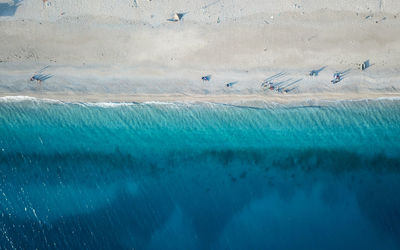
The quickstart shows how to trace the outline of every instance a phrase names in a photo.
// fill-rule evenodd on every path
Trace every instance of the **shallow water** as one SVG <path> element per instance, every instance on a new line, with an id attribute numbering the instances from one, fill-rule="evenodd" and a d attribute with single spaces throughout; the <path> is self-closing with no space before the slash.
<path id="1" fill-rule="evenodd" d="M 268 105 L 264 108 L 239 107 L 216 104 L 155 103 L 143 104 L 105 104 L 66 103 L 31 99 L 11 100 L 3 98 L 0 102 L 0 231 L 0 249 L 69 248 L 101 249 L 105 248 L 148 249 L 400 249 L 400 101 L 386 100 L 328 103 L 309 107 Z"/>

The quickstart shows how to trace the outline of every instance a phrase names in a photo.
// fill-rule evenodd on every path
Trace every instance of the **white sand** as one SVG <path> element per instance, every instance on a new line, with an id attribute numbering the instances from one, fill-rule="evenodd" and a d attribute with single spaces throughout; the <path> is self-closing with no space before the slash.
<path id="1" fill-rule="evenodd" d="M 230 102 L 260 100 L 284 102 L 314 99 L 358 99 L 400 96 L 400 0 L 360 0 L 348 1 L 310 0 L 296 1 L 282 0 L 267 1 L 263 0 L 249 1 L 228 0 L 195 1 L 191 3 L 181 0 L 136 0 L 137 8 L 133 0 L 126 1 L 86 0 L 79 1 L 65 0 L 49 0 L 44 4 L 39 0 L 23 0 L 13 16 L 0 16 L 0 90 L 0 96 L 21 95 L 78 101 L 205 101 Z M 274 81 L 297 88 L 288 95 L 260 89 L 263 79 L 283 71 L 284 76 Z M 44 73 L 54 75 L 39 86 L 29 80 L 33 73 L 45 65 L 51 65 Z M 334 71 L 351 70 L 344 80 L 335 85 L 330 83 Z M 166 22 L 176 12 L 188 12 L 181 22 Z M 358 70 L 357 64 L 369 59 L 372 66 L 365 71 Z M 308 71 L 327 66 L 317 77 L 307 76 Z M 212 74 L 211 82 L 202 83 L 201 75 Z M 7 0 L 0 0 L 0 15 L 4 7 Z M 225 83 L 239 81 L 231 88 L 226 88 Z"/>

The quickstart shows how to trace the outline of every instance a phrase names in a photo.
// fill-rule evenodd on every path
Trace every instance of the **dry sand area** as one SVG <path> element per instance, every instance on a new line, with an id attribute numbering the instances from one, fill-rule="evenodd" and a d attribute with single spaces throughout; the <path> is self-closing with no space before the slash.
<path id="1" fill-rule="evenodd" d="M 0 96 L 20 95 L 75 101 L 200 101 L 233 102 L 245 100 L 268 100 L 282 102 L 316 99 L 357 99 L 400 96 L 400 0 L 357 0 L 353 1 L 307 0 L 292 1 L 286 0 L 258 0 L 250 1 L 228 0 L 191 1 L 175 0 L 121 0 L 117 1 L 95 0 L 74 1 L 70 0 L 0 0 Z M 291 92 L 281 93 L 260 88 L 264 79 L 280 73 L 280 77 L 273 79 L 274 83 Z M 29 80 L 35 72 L 47 65 L 51 65 L 42 73 L 51 76 L 40 84 Z M 343 80 L 336 84 L 331 83 L 333 72 L 348 70 Z M 177 22 L 166 21 L 178 12 L 186 13 L 183 19 Z M 357 65 L 368 59 L 372 65 L 362 72 Z M 308 76 L 309 71 L 325 67 L 317 76 Z M 202 82 L 201 77 L 208 74 L 212 75 L 211 81 Z M 228 82 L 237 82 L 231 87 L 225 87 Z"/>

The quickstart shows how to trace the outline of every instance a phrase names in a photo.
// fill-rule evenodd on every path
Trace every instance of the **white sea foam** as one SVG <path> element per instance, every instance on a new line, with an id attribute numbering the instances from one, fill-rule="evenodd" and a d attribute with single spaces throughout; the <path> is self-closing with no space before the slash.
<path id="1" fill-rule="evenodd" d="M 92 106 L 106 108 L 115 108 L 123 106 L 128 106 L 137 105 L 137 103 L 119 102 L 81 102 L 77 103 L 75 102 L 72 104 L 76 104 L 86 106 Z"/>
<path id="2" fill-rule="evenodd" d="M 142 102 L 142 104 L 148 104 L 163 105 L 170 105 L 175 103 L 171 102 L 163 102 L 153 101 L 150 101 L 146 102 Z"/>
<path id="3" fill-rule="evenodd" d="M 5 102 L 15 102 L 26 101 L 26 100 L 33 101 L 38 99 L 33 97 L 27 96 L 3 96 L 5 97 L 0 97 L 0 101 Z"/>
<path id="4" fill-rule="evenodd" d="M 375 99 L 377 100 L 387 100 L 396 101 L 400 100 L 400 96 L 397 96 L 393 97 L 381 97 Z"/>
<path id="5" fill-rule="evenodd" d="M 54 99 L 43 98 L 39 98 L 27 96 L 3 96 L 5 97 L 0 97 L 0 102 L 22 102 L 26 101 L 37 102 L 56 103 L 63 103 L 62 101 Z"/>
<path id="6" fill-rule="evenodd" d="M 9 102 L 7 103 L 16 102 L 14 103 L 23 102 L 31 102 L 40 103 L 38 102 L 57 104 L 70 104 L 88 107 L 115 108 L 124 106 L 147 105 L 163 105 L 171 107 L 196 106 L 207 106 L 211 107 L 226 106 L 226 105 L 235 107 L 251 107 L 266 108 L 290 106 L 314 106 L 340 104 L 353 102 L 384 101 L 400 101 L 400 96 L 357 99 L 322 100 L 316 100 L 310 99 L 284 104 L 271 101 L 257 101 L 256 103 L 249 101 L 240 102 L 224 103 L 201 101 L 184 101 L 168 102 L 156 101 L 134 102 L 65 102 L 57 99 L 39 98 L 28 96 L 5 96 L 0 98 L 0 103 Z"/>

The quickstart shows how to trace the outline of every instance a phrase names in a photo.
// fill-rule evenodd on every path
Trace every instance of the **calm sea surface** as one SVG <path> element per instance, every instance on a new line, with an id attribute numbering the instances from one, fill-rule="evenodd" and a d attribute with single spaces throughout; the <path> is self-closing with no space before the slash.
<path id="1" fill-rule="evenodd" d="M 144 104 L 104 104 L 67 103 L 29 99 L 14 100 L 3 98 L 0 102 L 0 249 L 263 249 L 400 249 L 400 100 L 385 100 L 327 103 L 320 106 L 295 107 L 268 104 L 263 108 L 240 107 L 217 104 L 152 103 Z"/>

